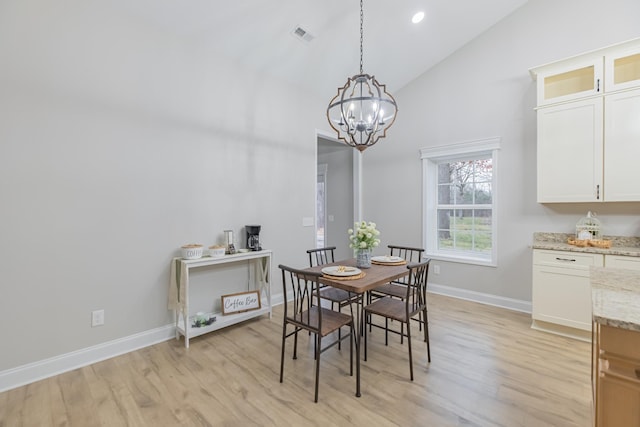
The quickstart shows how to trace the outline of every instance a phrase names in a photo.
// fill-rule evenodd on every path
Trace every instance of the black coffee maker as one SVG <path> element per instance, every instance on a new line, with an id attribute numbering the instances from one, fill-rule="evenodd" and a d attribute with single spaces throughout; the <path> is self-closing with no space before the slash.
<path id="1" fill-rule="evenodd" d="M 247 249 L 254 251 L 258 251 L 262 250 L 260 243 L 259 234 L 261 229 L 261 225 L 245 225 L 245 229 L 247 238 Z"/>

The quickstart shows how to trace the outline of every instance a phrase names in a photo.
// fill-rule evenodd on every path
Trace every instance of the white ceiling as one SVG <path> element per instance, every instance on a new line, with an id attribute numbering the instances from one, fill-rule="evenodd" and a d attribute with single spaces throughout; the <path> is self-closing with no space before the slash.
<path id="1" fill-rule="evenodd" d="M 113 0 L 122 10 L 189 41 L 234 59 L 254 68 L 306 87 L 329 100 L 348 77 L 359 73 L 359 13 L 359 0 Z M 375 76 L 392 94 L 524 4 L 528 0 L 364 0 L 364 72 Z M 303 42 L 291 34 L 297 25 L 316 37 L 309 43 Z M 411 16 L 420 9 L 426 13 L 425 19 L 419 24 L 411 24 Z"/>

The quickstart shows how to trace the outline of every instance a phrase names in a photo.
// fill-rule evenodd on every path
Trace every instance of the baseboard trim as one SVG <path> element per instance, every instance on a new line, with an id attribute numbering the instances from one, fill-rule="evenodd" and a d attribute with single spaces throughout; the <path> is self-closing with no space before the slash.
<path id="1" fill-rule="evenodd" d="M 171 324 L 157 328 L 75 351 L 10 369 L 0 372 L 0 392 L 2 392 L 63 373 L 149 346 L 175 338 L 175 325 Z M 283 303 L 283 295 L 275 295 L 272 300 L 272 307 Z"/>
<path id="2" fill-rule="evenodd" d="M 133 351 L 175 338 L 175 325 L 171 324 L 129 336 L 39 361 L 17 367 L 0 372 L 0 392 L 2 392 L 95 363 Z M 468 290 L 429 283 L 430 292 L 443 295 L 524 312 L 531 313 L 531 302 L 523 301 Z M 284 303 L 282 294 L 273 296 L 272 307 Z"/>
<path id="3" fill-rule="evenodd" d="M 123 354 L 145 347 L 159 343 L 175 337 L 175 325 L 171 324 L 161 327 L 75 351 L 21 366 L 0 372 L 0 392 L 5 391 L 69 371 Z"/>
<path id="4" fill-rule="evenodd" d="M 532 309 L 531 302 L 527 301 L 514 299 L 495 295 L 468 290 L 444 285 L 429 283 L 428 291 L 432 293 L 461 299 L 499 307 L 515 311 L 530 313 Z"/>
<path id="5" fill-rule="evenodd" d="M 533 320 L 531 326 L 532 329 L 562 336 L 586 342 L 591 342 L 592 334 L 591 330 L 586 330 L 578 329 L 561 325 L 538 320 Z"/>

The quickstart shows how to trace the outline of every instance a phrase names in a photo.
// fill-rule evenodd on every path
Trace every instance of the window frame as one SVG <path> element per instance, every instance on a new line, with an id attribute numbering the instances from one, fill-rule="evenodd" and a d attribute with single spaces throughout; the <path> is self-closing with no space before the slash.
<path id="1" fill-rule="evenodd" d="M 497 267 L 498 241 L 498 224 L 497 220 L 498 204 L 498 153 L 500 149 L 500 137 L 484 139 L 432 147 L 425 147 L 420 150 L 422 166 L 423 214 L 423 247 L 425 247 L 425 256 L 435 260 L 447 261 L 487 266 Z M 491 235 L 492 242 L 491 251 L 489 257 L 474 256 L 469 252 L 438 249 L 438 223 L 437 219 L 438 201 L 438 164 L 444 161 L 459 160 L 474 160 L 483 157 L 492 159 L 492 173 L 491 186 L 492 190 L 491 217 Z M 486 209 L 486 205 L 479 205 L 476 209 Z"/>

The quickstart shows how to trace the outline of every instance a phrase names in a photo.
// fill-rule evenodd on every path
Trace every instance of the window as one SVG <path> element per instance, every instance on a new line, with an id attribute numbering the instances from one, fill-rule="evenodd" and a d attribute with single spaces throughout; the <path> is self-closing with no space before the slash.
<path id="1" fill-rule="evenodd" d="M 424 210 L 423 225 L 426 254 L 429 258 L 495 266 L 497 257 L 496 219 L 497 215 L 496 206 L 497 158 L 500 142 L 499 138 L 475 141 L 422 149 L 421 156 L 423 163 L 423 190 Z"/>

